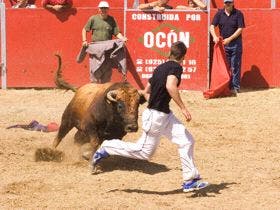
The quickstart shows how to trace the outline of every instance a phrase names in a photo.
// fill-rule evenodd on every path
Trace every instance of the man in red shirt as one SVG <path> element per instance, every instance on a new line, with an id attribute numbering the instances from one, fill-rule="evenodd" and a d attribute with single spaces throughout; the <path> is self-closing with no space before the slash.
<path id="1" fill-rule="evenodd" d="M 72 0 L 42 0 L 42 6 L 47 9 L 54 10 L 58 12 L 60 12 L 64 10 L 65 9 L 71 8 L 73 4 Z"/>

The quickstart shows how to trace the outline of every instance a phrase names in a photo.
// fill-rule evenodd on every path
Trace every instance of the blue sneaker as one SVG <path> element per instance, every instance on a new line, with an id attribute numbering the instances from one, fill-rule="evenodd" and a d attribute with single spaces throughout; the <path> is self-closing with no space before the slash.
<path id="1" fill-rule="evenodd" d="M 208 186 L 209 185 L 208 182 L 201 181 L 200 178 L 196 178 L 198 179 L 194 179 L 190 181 L 188 181 L 184 183 L 183 184 L 183 192 L 190 192 L 196 190 L 202 189 Z"/>
<path id="2" fill-rule="evenodd" d="M 94 167 L 104 158 L 106 158 L 110 155 L 104 150 L 106 149 L 101 148 L 97 150 L 93 156 L 92 162 L 92 166 Z"/>

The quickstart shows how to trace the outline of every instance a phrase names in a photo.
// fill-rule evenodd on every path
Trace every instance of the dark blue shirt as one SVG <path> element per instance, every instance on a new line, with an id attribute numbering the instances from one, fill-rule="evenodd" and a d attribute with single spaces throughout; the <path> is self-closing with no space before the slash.
<path id="1" fill-rule="evenodd" d="M 222 9 L 217 12 L 214 17 L 212 23 L 212 25 L 217 26 L 219 27 L 220 33 L 220 34 L 223 38 L 224 39 L 229 37 L 233 34 L 234 34 L 237 29 L 240 28 L 245 28 L 245 25 L 243 13 L 241 11 L 234 8 L 233 9 L 233 10 L 229 16 L 225 13 L 225 9 Z M 242 41 L 242 37 L 241 35 L 231 42 L 233 42 L 234 43 L 240 41 Z"/>
<path id="2" fill-rule="evenodd" d="M 178 63 L 174 61 L 168 61 L 158 66 L 154 71 L 153 75 L 149 80 L 150 85 L 151 83 L 151 91 L 149 100 L 148 104 L 148 108 L 152 109 L 166 113 L 170 113 L 169 103 L 171 99 L 171 97 L 168 92 L 166 88 L 167 77 L 170 75 L 173 75 L 177 77 L 178 81 L 177 87 L 179 85 L 181 81 L 181 75 L 183 71 L 183 70 L 182 66 Z"/>

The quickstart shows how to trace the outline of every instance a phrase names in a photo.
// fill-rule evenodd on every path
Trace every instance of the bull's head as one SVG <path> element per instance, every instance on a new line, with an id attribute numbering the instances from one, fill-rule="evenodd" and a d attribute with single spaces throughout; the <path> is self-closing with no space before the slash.
<path id="1" fill-rule="evenodd" d="M 114 90 L 110 90 L 107 94 L 106 97 L 109 102 L 112 103 L 113 108 L 116 113 L 121 117 L 124 123 L 124 128 L 125 132 L 136 132 L 138 129 L 138 112 L 139 104 L 143 104 L 145 102 L 145 98 L 143 101 L 143 96 L 140 95 L 137 90 L 130 85 L 126 84 L 126 85 Z"/>

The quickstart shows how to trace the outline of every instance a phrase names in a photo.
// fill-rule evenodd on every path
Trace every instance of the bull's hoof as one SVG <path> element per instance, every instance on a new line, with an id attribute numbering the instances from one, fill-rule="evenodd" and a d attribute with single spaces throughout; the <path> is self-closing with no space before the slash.
<path id="1" fill-rule="evenodd" d="M 82 156 L 85 160 L 89 161 L 91 157 L 92 153 L 91 151 L 85 151 L 87 152 L 83 152 Z"/>
<path id="2" fill-rule="evenodd" d="M 99 174 L 103 172 L 100 166 L 98 165 L 94 165 L 96 166 L 91 166 L 91 174 L 94 175 Z"/>

